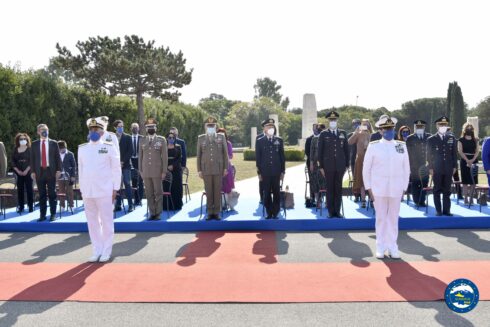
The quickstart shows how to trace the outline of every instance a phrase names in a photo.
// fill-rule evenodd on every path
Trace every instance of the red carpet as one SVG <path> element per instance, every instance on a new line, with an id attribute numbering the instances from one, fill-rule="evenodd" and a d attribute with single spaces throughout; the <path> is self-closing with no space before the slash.
<path id="1" fill-rule="evenodd" d="M 445 286 L 455 278 L 469 278 L 479 287 L 481 300 L 490 300 L 490 261 L 398 262 L 374 262 L 365 267 L 357 267 L 349 263 L 277 263 L 274 233 L 213 233 L 199 233 L 196 240 L 188 246 L 174 264 L 132 264 L 128 263 L 92 264 L 41 263 L 28 265 L 20 263 L 0 263 L 0 300 L 62 301 L 141 302 L 336 302 L 387 301 L 427 301 L 443 299 Z"/>

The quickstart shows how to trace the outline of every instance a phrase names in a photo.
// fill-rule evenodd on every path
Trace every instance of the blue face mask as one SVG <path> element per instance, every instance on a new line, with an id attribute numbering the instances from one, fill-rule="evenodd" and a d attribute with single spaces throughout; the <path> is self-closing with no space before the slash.
<path id="1" fill-rule="evenodd" d="M 122 134 L 124 129 L 123 127 L 117 127 L 116 130 L 118 134 Z"/>
<path id="2" fill-rule="evenodd" d="M 319 135 L 320 133 L 321 132 L 317 129 L 314 129 L 313 133 L 315 134 L 313 135 Z"/>
<path id="3" fill-rule="evenodd" d="M 175 139 L 173 138 L 168 138 L 168 143 L 172 145 L 175 144 Z"/>
<path id="4" fill-rule="evenodd" d="M 382 132 L 383 138 L 389 141 L 393 140 L 395 135 L 395 131 L 392 129 L 388 130 L 385 130 Z"/>
<path id="5" fill-rule="evenodd" d="M 401 136 L 402 134 L 402 137 L 406 139 L 409 135 L 409 132 L 407 131 L 402 131 Z"/>
<path id="6" fill-rule="evenodd" d="M 89 138 L 92 142 L 96 142 L 99 141 L 99 140 L 101 136 L 100 136 L 99 132 L 95 131 L 90 131 L 89 134 Z"/>
<path id="7" fill-rule="evenodd" d="M 41 130 L 41 135 L 43 138 L 47 138 L 49 133 L 48 132 L 47 130 L 43 130 L 42 132 Z"/>

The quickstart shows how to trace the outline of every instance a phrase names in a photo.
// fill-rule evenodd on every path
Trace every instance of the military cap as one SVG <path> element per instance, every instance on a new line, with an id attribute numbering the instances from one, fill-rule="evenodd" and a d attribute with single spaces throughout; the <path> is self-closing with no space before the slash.
<path id="1" fill-rule="evenodd" d="M 157 124 L 157 122 L 155 118 L 147 118 L 145 122 L 145 126 L 156 126 Z"/>
<path id="2" fill-rule="evenodd" d="M 207 118 L 204 123 L 206 125 L 211 124 L 209 125 L 216 124 L 217 124 L 217 119 L 213 117 L 211 117 L 211 116 Z"/>
<path id="3" fill-rule="evenodd" d="M 423 120 L 417 120 L 413 122 L 414 125 L 421 126 L 425 126 L 427 123 Z"/>
<path id="4" fill-rule="evenodd" d="M 393 127 L 396 125 L 397 121 L 397 119 L 393 117 L 391 117 L 387 115 L 382 115 L 375 125 L 378 128 L 382 128 Z"/>
<path id="5" fill-rule="evenodd" d="M 445 116 L 443 116 L 439 118 L 433 123 L 443 123 L 448 124 L 449 122 L 449 118 Z"/>
<path id="6" fill-rule="evenodd" d="M 96 118 L 89 118 L 86 123 L 89 129 L 95 127 L 99 128 L 104 129 L 104 126 L 101 121 Z"/>
<path id="7" fill-rule="evenodd" d="M 339 118 L 339 114 L 336 111 L 332 110 L 330 111 L 326 114 L 326 118 L 329 119 L 337 119 Z"/>
<path id="8" fill-rule="evenodd" d="M 263 127 L 267 125 L 273 125 L 275 124 L 275 120 L 271 118 L 269 118 L 265 120 L 261 123 L 262 128 Z"/>

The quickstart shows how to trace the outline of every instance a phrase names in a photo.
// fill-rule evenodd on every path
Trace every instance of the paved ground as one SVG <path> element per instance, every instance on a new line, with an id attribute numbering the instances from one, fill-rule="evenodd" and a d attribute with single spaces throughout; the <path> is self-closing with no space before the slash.
<path id="1" fill-rule="evenodd" d="M 325 303 L 303 304 L 199 304 L 131 303 L 21 302 L 0 302 L 0 326 L 65 326 L 69 325 L 108 326 L 134 325 L 139 326 L 176 326 L 199 325 L 216 326 L 225 325 L 248 326 L 268 326 L 274 324 L 284 326 L 315 325 L 322 326 L 374 326 L 382 323 L 401 326 L 490 326 L 490 302 L 482 302 L 470 313 L 461 315 L 453 313 L 441 302 Z M 279 262 L 351 262 L 354 266 L 373 261 L 374 232 L 329 231 L 305 233 L 276 232 L 277 256 Z M 405 261 L 490 260 L 490 231 L 458 230 L 440 230 L 431 232 L 419 231 L 402 232 L 398 243 Z M 5 233 L 0 235 L 0 261 L 32 263 L 43 262 L 83 262 L 90 253 L 88 234 L 63 234 Z M 194 233 L 180 234 L 141 233 L 137 234 L 117 234 L 114 249 L 114 262 L 143 263 L 175 262 L 186 247 L 195 237 Z"/>

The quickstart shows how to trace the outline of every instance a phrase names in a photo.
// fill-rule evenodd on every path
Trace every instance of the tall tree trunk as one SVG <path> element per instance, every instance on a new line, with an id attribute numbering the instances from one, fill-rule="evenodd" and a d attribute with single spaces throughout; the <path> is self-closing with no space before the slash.
<path id="1" fill-rule="evenodd" d="M 143 99 L 143 94 L 140 92 L 139 91 L 136 95 L 137 104 L 138 112 L 138 117 L 140 128 L 140 133 L 145 134 L 146 134 L 146 129 L 144 128 L 145 124 L 145 117 Z"/>

